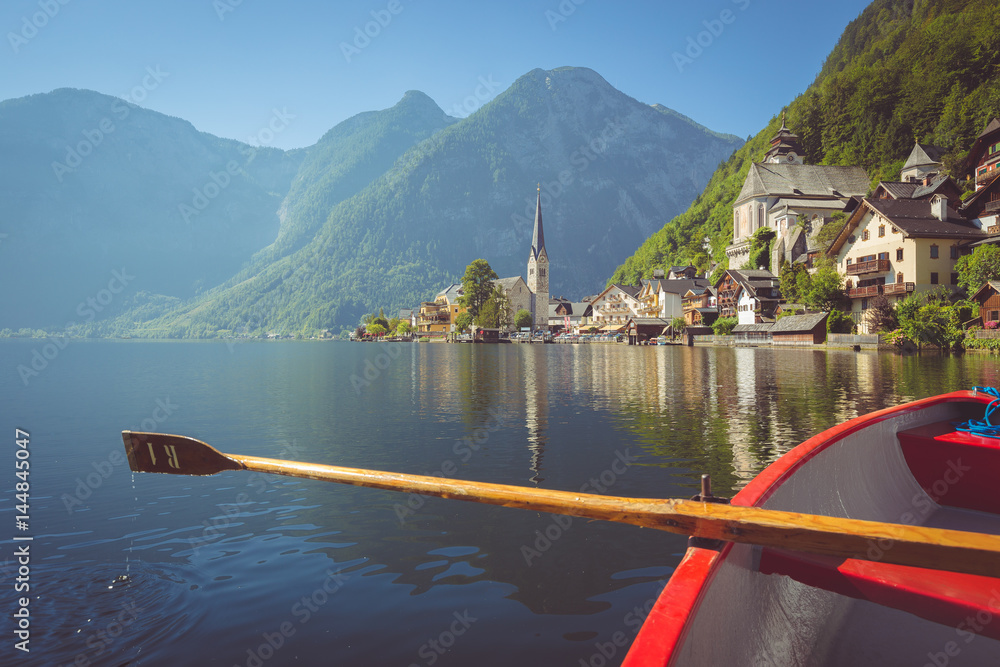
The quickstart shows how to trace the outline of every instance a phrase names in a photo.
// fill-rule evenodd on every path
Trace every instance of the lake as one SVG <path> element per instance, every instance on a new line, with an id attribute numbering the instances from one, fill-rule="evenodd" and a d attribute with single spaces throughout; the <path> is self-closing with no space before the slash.
<path id="1" fill-rule="evenodd" d="M 617 345 L 512 345 L 91 341 L 0 341 L 0 387 L 7 470 L 2 489 L 4 582 L 19 576 L 15 547 L 30 546 L 30 654 L 15 649 L 11 631 L 5 631 L 0 658 L 28 665 L 511 665 L 615 665 L 625 656 L 614 638 L 630 640 L 687 546 L 685 537 L 622 525 L 256 473 L 228 472 L 209 477 L 132 474 L 124 457 L 121 430 L 153 430 L 197 437 L 224 452 L 554 489 L 656 498 L 692 496 L 702 473 L 711 473 L 716 495 L 731 495 L 770 462 L 805 438 L 850 417 L 928 395 L 999 382 L 995 358 L 984 356 L 919 356 L 796 349 L 633 347 Z M 30 529 L 15 529 L 15 428 L 30 433 Z M 2 602 L 10 620 L 18 594 L 7 584 Z"/>

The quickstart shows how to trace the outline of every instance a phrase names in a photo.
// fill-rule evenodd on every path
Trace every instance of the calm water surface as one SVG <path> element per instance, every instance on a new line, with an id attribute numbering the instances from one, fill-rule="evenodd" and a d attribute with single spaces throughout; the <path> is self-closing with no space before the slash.
<path id="1" fill-rule="evenodd" d="M 0 660 L 33 665 L 580 665 L 619 664 L 624 654 L 612 638 L 631 637 L 685 549 L 686 538 L 637 528 L 312 481 L 236 472 L 201 478 L 130 473 L 119 431 L 149 429 L 194 436 L 227 452 L 566 490 L 588 490 L 640 497 L 690 497 L 702 472 L 711 472 L 717 494 L 734 492 L 771 461 L 807 437 L 845 419 L 893 404 L 956 389 L 998 384 L 996 362 L 990 357 L 903 356 L 832 351 L 664 347 L 304 343 L 225 343 L 71 342 L 25 385 L 18 373 L 44 341 L 0 342 L 0 398 L 6 467 L 0 506 L 5 618 Z M 16 652 L 9 625 L 14 605 L 14 535 L 30 535 L 31 654 Z M 30 431 L 30 530 L 14 528 L 14 428 Z"/>

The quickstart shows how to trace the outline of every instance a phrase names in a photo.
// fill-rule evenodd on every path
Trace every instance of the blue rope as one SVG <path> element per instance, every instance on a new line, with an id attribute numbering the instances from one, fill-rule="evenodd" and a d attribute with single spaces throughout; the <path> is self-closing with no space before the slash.
<path id="1" fill-rule="evenodd" d="M 986 406 L 984 418 L 980 420 L 971 419 L 965 422 L 955 424 L 956 430 L 961 431 L 980 436 L 996 438 L 1000 438 L 1000 424 L 994 423 L 991 418 L 992 414 L 1000 407 L 1000 392 L 997 388 L 977 386 L 973 388 L 973 392 L 982 393 L 993 396 L 993 400 Z"/>

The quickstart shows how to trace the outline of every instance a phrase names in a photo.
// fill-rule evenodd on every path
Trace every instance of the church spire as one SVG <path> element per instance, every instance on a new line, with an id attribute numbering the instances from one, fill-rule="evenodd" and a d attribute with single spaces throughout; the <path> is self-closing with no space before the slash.
<path id="1" fill-rule="evenodd" d="M 540 183 L 539 185 L 536 206 L 536 210 L 533 235 L 532 239 L 531 254 L 531 259 L 537 259 L 544 250 L 544 237 L 540 199 Z"/>

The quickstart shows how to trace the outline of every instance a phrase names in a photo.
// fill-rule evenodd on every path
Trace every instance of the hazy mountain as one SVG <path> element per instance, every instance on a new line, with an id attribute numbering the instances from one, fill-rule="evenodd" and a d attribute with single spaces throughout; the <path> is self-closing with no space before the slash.
<path id="1" fill-rule="evenodd" d="M 401 155 L 392 166 L 352 196 L 337 202 L 376 173 L 399 144 L 387 140 L 380 148 L 344 127 L 323 138 L 344 154 L 348 145 L 371 158 L 356 160 L 350 169 L 330 165 L 315 146 L 304 163 L 284 204 L 280 239 L 234 280 L 141 326 L 135 333 L 150 335 L 214 335 L 220 331 L 302 331 L 353 326 L 364 312 L 417 305 L 460 276 L 470 261 L 483 256 L 501 276 L 523 274 L 530 243 L 537 184 L 541 183 L 552 293 L 578 297 L 597 291 L 623 256 L 690 202 L 717 165 L 742 143 L 738 138 L 709 131 L 674 111 L 641 103 L 617 91 L 592 70 L 563 67 L 553 71 L 533 70 L 469 118 L 452 123 L 424 94 L 410 93 L 392 110 L 377 113 L 383 129 L 417 119 L 446 127 Z M 391 135 L 404 143 L 422 133 L 410 130 Z M 148 319 L 155 309 L 132 312 L 128 321 Z"/>
<path id="2" fill-rule="evenodd" d="M 965 179 L 962 163 L 973 141 L 991 119 L 1000 115 L 1000 52 L 996 28 L 1000 23 L 1000 7 L 987 0 L 875 0 L 846 28 L 813 84 L 787 107 L 787 127 L 800 136 L 810 164 L 863 165 L 876 183 L 880 180 L 895 180 L 916 139 L 945 149 L 944 164 L 954 178 Z M 662 266 L 691 263 L 707 269 L 712 260 L 725 262 L 724 250 L 732 237 L 732 205 L 753 162 L 761 160 L 780 124 L 778 113 L 773 120 L 714 173 L 708 185 L 687 210 L 650 237 L 611 275 L 610 281 L 631 282 Z M 704 237 L 711 238 L 711 257 L 701 249 Z"/>
<path id="3" fill-rule="evenodd" d="M 306 152 L 252 147 L 199 132 L 188 122 L 137 107 L 117 98 L 83 90 L 61 89 L 53 92 L 0 102 L 0 281 L 5 287 L 0 298 L 0 327 L 48 327 L 87 320 L 121 307 L 126 296 L 140 290 L 187 298 L 230 277 L 258 250 L 275 239 L 279 225 L 277 211 Z M 126 276 L 127 289 L 102 293 L 114 279 L 114 270 Z M 100 297 L 99 309 L 86 301 Z"/>

